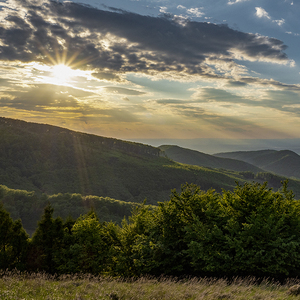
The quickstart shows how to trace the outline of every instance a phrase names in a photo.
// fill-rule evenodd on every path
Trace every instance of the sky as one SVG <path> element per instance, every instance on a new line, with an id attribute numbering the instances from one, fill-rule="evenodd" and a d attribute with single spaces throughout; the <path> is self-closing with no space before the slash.
<path id="1" fill-rule="evenodd" d="M 126 140 L 154 140 L 175 139 L 180 140 L 211 139 L 300 139 L 300 0 L 292 0 L 97 0 L 65 1 L 33 0 L 0 0 L 0 116 L 60 126 L 79 131 Z"/>

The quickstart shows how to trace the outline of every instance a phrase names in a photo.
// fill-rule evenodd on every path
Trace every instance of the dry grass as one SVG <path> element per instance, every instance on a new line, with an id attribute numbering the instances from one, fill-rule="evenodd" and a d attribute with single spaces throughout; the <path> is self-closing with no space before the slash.
<path id="1" fill-rule="evenodd" d="M 41 300 L 86 300 L 90 299 L 123 300 L 187 300 L 200 300 L 204 299 L 217 300 L 226 299 L 243 300 L 247 299 L 262 300 L 277 300 L 300 299 L 300 296 L 291 293 L 291 287 L 299 283 L 297 280 L 290 281 L 283 285 L 273 282 L 265 281 L 257 285 L 252 278 L 240 280 L 238 278 L 229 284 L 226 280 L 222 279 L 200 278 L 195 278 L 179 281 L 174 279 L 164 278 L 157 279 L 149 278 L 141 278 L 137 280 L 124 280 L 100 277 L 95 277 L 88 275 L 76 275 L 55 277 L 43 273 L 33 274 L 21 274 L 17 272 L 2 272 L 0 275 L 0 299 L 25 300 L 30 300 L 34 299 Z"/>

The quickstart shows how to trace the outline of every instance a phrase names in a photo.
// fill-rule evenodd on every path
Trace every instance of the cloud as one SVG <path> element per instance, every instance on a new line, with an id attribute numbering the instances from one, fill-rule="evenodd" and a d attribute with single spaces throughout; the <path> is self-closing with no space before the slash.
<path id="1" fill-rule="evenodd" d="M 210 110 L 203 107 L 199 106 L 200 101 L 195 100 L 193 101 L 189 100 L 163 99 L 159 99 L 154 102 L 161 106 L 165 107 L 167 106 L 169 110 L 171 110 L 172 114 L 182 117 L 185 121 L 183 122 L 195 122 L 202 125 L 204 127 L 209 126 L 210 130 L 217 132 L 224 131 L 234 133 L 248 134 L 250 132 L 256 131 L 262 128 L 251 121 L 243 119 L 243 117 L 235 116 L 231 116 L 214 112 Z M 219 90 L 218 92 L 220 97 L 222 93 L 228 98 L 227 100 L 231 99 L 229 93 L 226 94 L 226 91 Z M 207 89 L 207 96 L 210 92 L 214 92 L 213 89 Z M 159 107 L 156 109 L 160 109 Z"/>
<path id="2" fill-rule="evenodd" d="M 299 107 L 300 99 L 300 92 L 294 91 L 284 90 L 286 91 L 274 91 L 270 90 L 265 92 L 264 100 L 263 103 L 266 107 L 270 107 L 284 112 L 289 112 L 290 116 L 295 115 L 299 116 L 300 114 L 300 105 Z"/>
<path id="3" fill-rule="evenodd" d="M 228 1 L 228 5 L 232 5 L 237 3 L 249 1 L 250 0 L 235 0 L 233 1 Z"/>
<path id="4" fill-rule="evenodd" d="M 185 6 L 181 5 L 179 5 L 178 4 L 177 9 L 184 10 L 188 15 L 196 17 L 200 17 L 204 16 L 204 12 L 200 10 L 204 9 L 202 8 L 204 7 L 198 8 L 200 7 L 192 8 L 187 9 Z"/>
<path id="5" fill-rule="evenodd" d="M 158 99 L 154 101 L 156 102 L 156 103 L 165 105 L 174 104 L 183 104 L 189 102 L 185 100 L 173 99 Z"/>
<path id="6" fill-rule="evenodd" d="M 274 20 L 272 21 L 276 23 L 280 26 L 282 26 L 285 22 L 285 20 L 283 19 L 279 19 L 281 20 Z"/>
<path id="7" fill-rule="evenodd" d="M 273 23 L 275 23 L 279 26 L 282 26 L 285 22 L 285 20 L 283 18 L 279 20 L 273 20 L 272 19 L 266 10 L 260 7 L 255 7 L 256 11 L 256 16 L 259 18 L 265 18 L 271 20 L 272 20 Z"/>
<path id="8" fill-rule="evenodd" d="M 266 10 L 260 7 L 255 7 L 256 11 L 256 16 L 260 18 L 264 18 L 271 19 L 271 18 Z"/>
<path id="9" fill-rule="evenodd" d="M 197 89 L 193 96 L 193 97 L 198 103 L 213 102 L 225 103 L 238 104 L 247 104 L 255 102 L 257 105 L 257 102 L 238 95 L 234 94 L 223 89 L 209 88 L 199 88 L 201 89 Z"/>
<path id="10" fill-rule="evenodd" d="M 204 8 L 189 8 L 191 9 L 187 9 L 187 13 L 196 17 L 201 17 L 205 14 L 200 10 Z"/>
<path id="11" fill-rule="evenodd" d="M 241 105 L 247 107 L 255 107 L 261 110 L 262 108 L 267 109 L 274 109 L 280 112 L 287 112 L 293 115 L 300 115 L 300 90 L 296 91 L 288 90 L 261 90 L 261 97 L 258 99 L 251 94 L 247 96 L 246 95 L 240 96 L 231 92 L 229 92 L 223 89 L 207 88 L 201 88 L 196 90 L 193 96 L 194 101 L 189 103 L 217 103 L 222 106 L 225 104 L 233 106 L 237 105 Z"/>
<path id="12" fill-rule="evenodd" d="M 29 112 L 34 116 L 46 114 L 48 119 L 51 118 L 50 123 L 56 119 L 63 118 L 70 121 L 75 118 L 84 118 L 85 122 L 95 120 L 99 123 L 109 123 L 113 122 L 114 124 L 126 122 L 140 122 L 138 115 L 144 108 L 137 105 L 132 105 L 128 107 L 120 107 L 108 105 L 97 96 L 97 101 L 85 101 L 87 96 L 92 96 L 93 93 L 88 92 L 68 87 L 52 85 L 50 84 L 35 84 L 21 91 L 13 91 L 0 96 L 0 107 L 3 109 L 8 108 L 12 111 Z"/>
<path id="13" fill-rule="evenodd" d="M 265 87 L 274 88 L 278 90 L 285 90 L 300 91 L 300 85 L 298 84 L 287 84 L 271 79 L 266 79 L 250 77 L 243 77 L 239 78 L 239 81 L 245 83 L 245 84 L 249 84 L 261 86 Z"/>
<path id="14" fill-rule="evenodd" d="M 227 84 L 227 86 L 232 87 L 242 87 L 247 86 L 247 83 L 245 82 L 239 81 L 229 80 Z"/>
<path id="15" fill-rule="evenodd" d="M 122 81 L 120 77 L 116 74 L 114 74 L 110 72 L 102 72 L 100 71 L 96 73 L 92 73 L 91 75 L 101 80 L 110 81 Z"/>
<path id="16" fill-rule="evenodd" d="M 131 95 L 135 96 L 144 95 L 145 93 L 146 92 L 141 92 L 139 91 L 126 88 L 116 87 L 105 87 L 103 88 L 106 92 L 111 93 L 118 94 Z"/>
<path id="17" fill-rule="evenodd" d="M 7 96 L 2 96 L 0 99 L 0 107 L 8 107 L 16 109 L 26 110 L 31 111 L 66 111 L 66 109 L 73 112 L 83 108 L 85 106 L 80 103 L 79 99 L 92 95 L 93 93 L 88 92 L 81 90 L 68 87 L 59 86 L 48 84 L 36 84 L 38 85 L 33 85 L 28 88 L 21 91 L 14 91 L 6 92 Z"/>
<path id="18" fill-rule="evenodd" d="M 4 21 L 0 27 L 0 60 L 6 61 L 37 62 L 48 64 L 55 64 L 58 57 L 63 58 L 77 68 L 83 68 L 93 70 L 93 75 L 99 79 L 119 81 L 122 75 L 130 73 L 142 73 L 150 75 L 165 74 L 171 76 L 175 74 L 194 76 L 203 76 L 211 78 L 221 74 L 206 64 L 207 60 L 213 56 L 219 65 L 235 59 L 238 52 L 242 60 L 262 60 L 277 63 L 286 63 L 288 59 L 284 51 L 286 47 L 281 40 L 233 30 L 227 26 L 186 20 L 184 27 L 172 19 L 165 16 L 157 17 L 145 16 L 122 11 L 116 11 L 102 10 L 72 2 L 43 1 L 41 5 L 29 0 L 9 0 L 10 5 L 15 7 L 15 11 L 5 8 L 2 12 L 5 16 Z M 190 9 L 190 13 L 200 13 L 199 9 Z"/>

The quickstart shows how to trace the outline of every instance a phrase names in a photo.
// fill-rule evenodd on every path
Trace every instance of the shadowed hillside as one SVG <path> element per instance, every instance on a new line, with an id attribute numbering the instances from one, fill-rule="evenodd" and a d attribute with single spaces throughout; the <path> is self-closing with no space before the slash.
<path id="1" fill-rule="evenodd" d="M 78 193 L 84 195 L 94 195 L 113 198 L 125 201 L 140 202 L 147 198 L 148 203 L 156 203 L 168 199 L 171 190 L 175 188 L 180 189 L 181 184 L 186 182 L 198 184 L 204 189 L 214 188 L 219 191 L 223 188 L 232 189 L 235 185 L 236 180 L 244 181 L 244 178 L 237 173 L 222 171 L 211 170 L 194 166 L 182 165 L 164 157 L 159 156 L 160 149 L 146 145 L 77 132 L 54 126 L 24 122 L 24 121 L 0 118 L 0 133 L 1 137 L 0 152 L 0 183 L 10 188 L 27 190 L 50 195 L 60 193 Z"/>
<path id="2" fill-rule="evenodd" d="M 250 171 L 255 173 L 263 170 L 244 161 L 228 158 L 224 158 L 218 157 L 193 150 L 188 149 L 173 145 L 163 145 L 159 147 L 167 156 L 169 158 L 177 162 L 187 164 L 220 169 L 221 168 L 229 170 L 240 171 Z"/>
<path id="3" fill-rule="evenodd" d="M 35 230 L 44 210 L 49 202 L 54 209 L 54 217 L 60 216 L 61 218 L 66 219 L 70 217 L 76 219 L 81 215 L 87 213 L 92 209 L 94 210 L 101 221 L 112 221 L 120 224 L 124 217 L 130 216 L 135 207 L 139 206 L 140 204 L 129 202 L 120 201 L 106 197 L 90 196 L 83 196 L 79 194 L 61 193 L 53 195 L 39 195 L 33 191 L 19 190 L 10 189 L 0 184 L 0 202 L 9 213 L 14 220 L 21 219 L 24 227 L 29 234 L 32 234 Z"/>
<path id="4" fill-rule="evenodd" d="M 91 195 L 116 199 L 123 201 L 140 203 L 146 199 L 148 204 L 155 204 L 159 201 L 164 201 L 168 199 L 172 189 L 180 190 L 181 185 L 185 183 L 194 183 L 200 186 L 203 190 L 214 189 L 219 192 L 223 189 L 232 190 L 235 186 L 235 182 L 260 181 L 270 176 L 266 174 L 258 176 L 252 171 L 235 171 L 222 169 L 214 169 L 182 164 L 160 155 L 161 149 L 146 145 L 77 132 L 54 126 L 24 122 L 24 121 L 0 118 L 0 133 L 1 137 L 0 150 L 0 183 L 12 189 L 20 189 L 30 191 L 34 191 L 39 195 L 45 194 L 50 195 L 61 193 L 81 194 L 82 196 Z M 300 195 L 300 181 L 292 180 L 289 184 L 297 196 Z M 274 185 L 270 185 L 277 189 L 284 178 L 277 177 L 272 179 Z"/>
<path id="5" fill-rule="evenodd" d="M 266 171 L 272 172 L 284 176 L 289 177 L 300 178 L 300 156 L 294 152 L 289 150 L 283 150 L 279 151 L 273 150 L 263 150 L 261 151 L 241 151 L 237 152 L 219 153 L 214 155 L 217 157 L 228 158 L 241 160 L 248 163 L 252 164 Z"/>

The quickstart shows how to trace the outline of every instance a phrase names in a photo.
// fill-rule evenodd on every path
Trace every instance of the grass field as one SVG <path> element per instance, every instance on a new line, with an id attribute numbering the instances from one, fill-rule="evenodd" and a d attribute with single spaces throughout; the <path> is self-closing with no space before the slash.
<path id="1" fill-rule="evenodd" d="M 188 280 L 179 280 L 167 278 L 154 279 L 148 278 L 142 278 L 135 280 L 123 280 L 85 275 L 60 276 L 59 278 L 45 274 L 20 274 L 16 272 L 2 272 L 0 275 L 0 299 L 25 300 L 39 299 L 44 300 L 82 300 L 95 299 L 100 300 L 104 299 L 121 300 L 147 300 L 145 299 L 160 300 L 166 299 L 175 300 L 192 300 L 209 299 L 213 300 L 226 299 L 253 299 L 257 300 L 280 299 L 284 300 L 293 299 L 300 299 L 300 296 L 291 294 L 291 290 L 297 288 L 298 280 L 290 280 L 284 284 L 280 284 L 275 282 L 263 281 L 258 284 L 255 280 L 250 278 L 242 280 L 238 278 L 229 283 L 225 279 L 192 278 Z"/>

